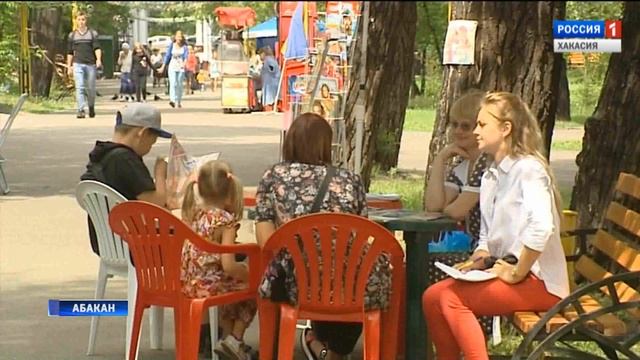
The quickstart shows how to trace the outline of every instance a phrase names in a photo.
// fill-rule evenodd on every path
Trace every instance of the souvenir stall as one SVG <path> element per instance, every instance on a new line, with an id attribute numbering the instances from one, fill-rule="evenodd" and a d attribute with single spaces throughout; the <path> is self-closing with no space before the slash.
<path id="1" fill-rule="evenodd" d="M 278 20 L 275 16 L 242 32 L 242 36 L 245 41 L 245 46 L 246 52 L 250 57 L 249 73 L 254 90 L 250 95 L 250 104 L 252 111 L 262 111 L 263 109 L 261 98 L 262 98 L 262 80 L 261 78 L 262 62 L 257 52 L 261 49 L 268 48 L 273 49 L 277 48 L 278 36 Z"/>
<path id="2" fill-rule="evenodd" d="M 243 39 L 247 39 L 255 41 L 255 49 L 260 49 L 268 46 L 275 50 L 278 39 L 278 19 L 274 16 L 266 21 L 248 29 L 244 31 L 242 35 Z"/>
<path id="3" fill-rule="evenodd" d="M 221 42 L 218 49 L 219 65 L 222 80 L 221 91 L 221 100 L 224 113 L 238 110 L 242 112 L 247 112 L 251 110 L 250 98 L 253 93 L 253 83 L 249 75 L 249 58 L 245 52 L 241 32 L 255 24 L 256 14 L 254 10 L 248 7 L 219 7 L 214 10 L 217 22 L 221 30 L 220 35 Z"/>

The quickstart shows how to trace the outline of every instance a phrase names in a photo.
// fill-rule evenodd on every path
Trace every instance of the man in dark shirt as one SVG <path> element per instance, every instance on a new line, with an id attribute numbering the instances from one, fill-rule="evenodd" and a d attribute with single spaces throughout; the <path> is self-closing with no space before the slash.
<path id="1" fill-rule="evenodd" d="M 112 141 L 96 141 L 95 147 L 89 155 L 89 161 L 86 172 L 81 176 L 81 180 L 94 180 L 104 183 L 117 191 L 129 200 L 141 200 L 164 206 L 166 202 L 166 180 L 167 164 L 161 157 L 156 160 L 154 171 L 155 183 L 149 171 L 141 158 L 148 153 L 158 137 L 171 138 L 171 134 L 161 129 L 161 116 L 159 110 L 151 105 L 143 103 L 132 103 L 117 113 L 116 124 Z M 94 227 L 89 219 L 89 231 L 92 249 L 95 253 L 99 255 L 98 243 Z"/>
<path id="2" fill-rule="evenodd" d="M 76 18 L 77 30 L 71 32 L 68 37 L 68 42 L 67 63 L 69 76 L 73 75 L 75 83 L 77 106 L 77 118 L 85 118 L 84 108 L 88 101 L 89 117 L 95 117 L 96 77 L 96 69 L 102 67 L 102 53 L 99 46 L 98 35 L 96 31 L 87 27 L 86 21 L 86 14 L 83 12 L 78 12 Z"/>

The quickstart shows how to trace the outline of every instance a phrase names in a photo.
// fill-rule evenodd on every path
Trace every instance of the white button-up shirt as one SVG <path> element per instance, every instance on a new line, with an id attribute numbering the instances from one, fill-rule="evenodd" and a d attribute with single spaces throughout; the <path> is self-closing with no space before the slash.
<path id="1" fill-rule="evenodd" d="M 481 225 L 478 249 L 482 249 L 499 258 L 511 253 L 519 259 L 524 246 L 542 253 L 530 269 L 533 274 L 543 281 L 548 292 L 561 298 L 569 295 L 569 284 L 565 257 L 560 238 L 559 219 L 555 204 L 550 178 L 542 164 L 533 156 L 512 157 L 508 155 L 498 164 L 493 163 L 483 175 L 480 192 Z"/>

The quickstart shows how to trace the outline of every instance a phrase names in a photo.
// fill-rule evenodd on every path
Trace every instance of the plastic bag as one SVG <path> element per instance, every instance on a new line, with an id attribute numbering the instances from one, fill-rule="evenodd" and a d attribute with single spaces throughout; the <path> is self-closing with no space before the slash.
<path id="1" fill-rule="evenodd" d="M 172 210 L 181 208 L 183 199 L 186 191 L 186 187 L 192 180 L 196 180 L 199 167 L 209 161 L 218 159 L 220 154 L 219 152 L 209 154 L 197 157 L 193 157 L 188 155 L 174 134 L 171 140 L 168 162 L 166 185 L 167 189 L 167 207 Z"/>
<path id="2" fill-rule="evenodd" d="M 463 252 L 471 251 L 470 246 L 471 239 L 468 234 L 463 231 L 451 231 L 443 234 L 439 242 L 430 242 L 428 245 L 429 249 L 427 250 L 431 253 Z"/>

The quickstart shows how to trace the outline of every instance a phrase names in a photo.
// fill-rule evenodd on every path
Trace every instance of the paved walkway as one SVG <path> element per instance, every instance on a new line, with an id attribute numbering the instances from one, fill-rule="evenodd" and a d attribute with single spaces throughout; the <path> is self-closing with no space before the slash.
<path id="1" fill-rule="evenodd" d="M 93 296 L 99 260 L 90 250 L 87 235 L 85 215 L 75 201 L 74 189 L 88 159 L 87 155 L 96 139 L 109 139 L 112 133 L 115 110 L 125 104 L 109 100 L 118 85 L 112 81 L 99 82 L 102 95 L 98 101 L 96 118 L 76 119 L 74 110 L 48 115 L 21 113 L 15 122 L 8 140 L 2 150 L 8 161 L 4 167 L 12 192 L 0 199 L 0 359 L 41 359 L 62 360 L 85 359 L 90 319 L 86 318 L 47 318 L 47 299 L 89 298 Z M 277 161 L 281 116 L 258 113 L 247 115 L 222 114 L 219 100 L 210 93 L 185 96 L 182 109 L 170 109 L 167 100 L 154 102 L 162 110 L 164 127 L 176 133 L 187 151 L 197 155 L 220 150 L 223 158 L 229 161 L 247 186 L 256 186 L 265 168 Z M 95 359 L 123 359 L 125 318 L 102 318 L 100 322 Z M 428 135 L 424 133 L 406 133 L 402 143 L 399 168 L 425 170 Z M 174 359 L 173 318 L 171 310 L 165 312 L 165 351 L 149 350 L 148 322 L 145 318 L 141 340 L 140 359 Z M 126 298 L 126 280 L 110 279 L 105 297 Z M 145 162 L 151 167 L 155 156 L 167 156 L 169 141 L 160 140 Z M 554 156 L 554 168 L 567 170 L 567 179 L 571 177 L 571 159 Z M 247 333 L 247 342 L 256 348 L 258 338 L 256 321 Z M 245 222 L 240 235 L 240 241 L 252 241 L 251 225 Z M 358 348 L 353 359 L 362 358 Z"/>

